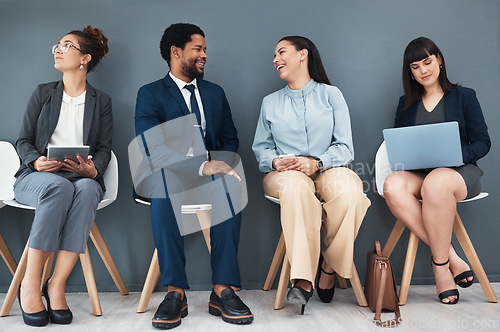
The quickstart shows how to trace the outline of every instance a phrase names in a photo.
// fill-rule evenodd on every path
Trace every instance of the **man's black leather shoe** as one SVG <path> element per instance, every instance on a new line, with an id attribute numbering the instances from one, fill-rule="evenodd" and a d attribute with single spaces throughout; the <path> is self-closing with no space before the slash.
<path id="1" fill-rule="evenodd" d="M 187 298 L 185 294 L 183 299 L 181 294 L 175 291 L 172 291 L 167 293 L 164 299 L 158 308 L 153 318 L 152 323 L 153 327 L 164 329 L 170 329 L 179 326 L 181 323 L 181 318 L 188 316 L 188 311 Z"/>
<path id="2" fill-rule="evenodd" d="M 213 289 L 210 296 L 209 307 L 209 313 L 216 316 L 222 316 L 223 321 L 234 324 L 249 324 L 253 321 L 254 317 L 250 310 L 234 292 L 231 288 L 226 288 L 221 293 L 221 297 L 217 296 Z"/>

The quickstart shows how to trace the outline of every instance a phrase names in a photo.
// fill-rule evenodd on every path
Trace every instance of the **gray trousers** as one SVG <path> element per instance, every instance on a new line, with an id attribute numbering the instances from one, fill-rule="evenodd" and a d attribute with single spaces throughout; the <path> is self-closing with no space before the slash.
<path id="1" fill-rule="evenodd" d="M 52 252 L 63 250 L 78 253 L 84 253 L 89 233 L 94 221 L 98 204 L 102 198 L 103 194 L 102 188 L 95 180 L 86 178 L 66 178 L 56 173 L 42 172 L 33 172 L 18 177 L 14 185 L 14 192 L 16 200 L 20 203 L 36 207 L 35 214 L 30 234 L 29 247 L 35 249 Z"/>

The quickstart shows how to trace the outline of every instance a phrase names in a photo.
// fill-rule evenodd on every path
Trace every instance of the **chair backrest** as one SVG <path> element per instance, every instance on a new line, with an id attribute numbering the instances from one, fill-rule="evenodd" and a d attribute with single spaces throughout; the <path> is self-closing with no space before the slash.
<path id="1" fill-rule="evenodd" d="M 383 196 L 383 188 L 385 180 L 388 175 L 392 173 L 389 162 L 385 141 L 383 141 L 380 146 L 376 154 L 375 161 L 375 180 L 377 191 L 379 195 Z"/>
<path id="2" fill-rule="evenodd" d="M 98 209 L 103 208 L 115 201 L 117 197 L 118 189 L 118 164 L 117 159 L 113 151 L 111 151 L 111 158 L 103 176 L 104 181 L 106 189 L 104 196 L 100 203 L 99 202 Z"/>
<path id="3" fill-rule="evenodd" d="M 0 164 L 0 200 L 10 200 L 14 198 L 14 192 L 13 187 L 15 180 L 14 176 L 18 169 L 20 165 L 20 161 L 17 153 L 14 147 L 11 143 L 4 141 L 0 141 L 0 154 L 2 161 Z"/>

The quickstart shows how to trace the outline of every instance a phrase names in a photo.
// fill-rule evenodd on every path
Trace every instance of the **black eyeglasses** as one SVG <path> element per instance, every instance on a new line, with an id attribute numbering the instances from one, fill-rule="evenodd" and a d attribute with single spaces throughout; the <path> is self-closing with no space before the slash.
<path id="1" fill-rule="evenodd" d="M 69 42 L 67 42 L 63 44 L 57 44 L 52 47 L 52 54 L 55 54 L 58 48 L 64 53 L 66 52 L 72 47 L 81 52 L 82 53 L 83 53 L 79 48 L 75 46 L 71 43 Z"/>

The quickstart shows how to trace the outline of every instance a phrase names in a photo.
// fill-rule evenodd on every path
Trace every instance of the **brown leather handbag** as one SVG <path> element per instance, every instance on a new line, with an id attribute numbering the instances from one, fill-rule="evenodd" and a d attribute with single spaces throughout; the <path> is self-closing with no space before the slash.
<path id="1" fill-rule="evenodd" d="M 375 314 L 374 321 L 378 326 L 385 327 L 397 327 L 402 320 L 399 308 L 399 301 L 396 290 L 396 285 L 392 266 L 388 258 L 382 254 L 380 242 L 375 240 L 375 249 L 367 253 L 367 266 L 364 291 L 369 307 Z M 395 312 L 396 318 L 391 320 L 381 321 L 381 315 L 382 309 L 384 309 Z"/>

